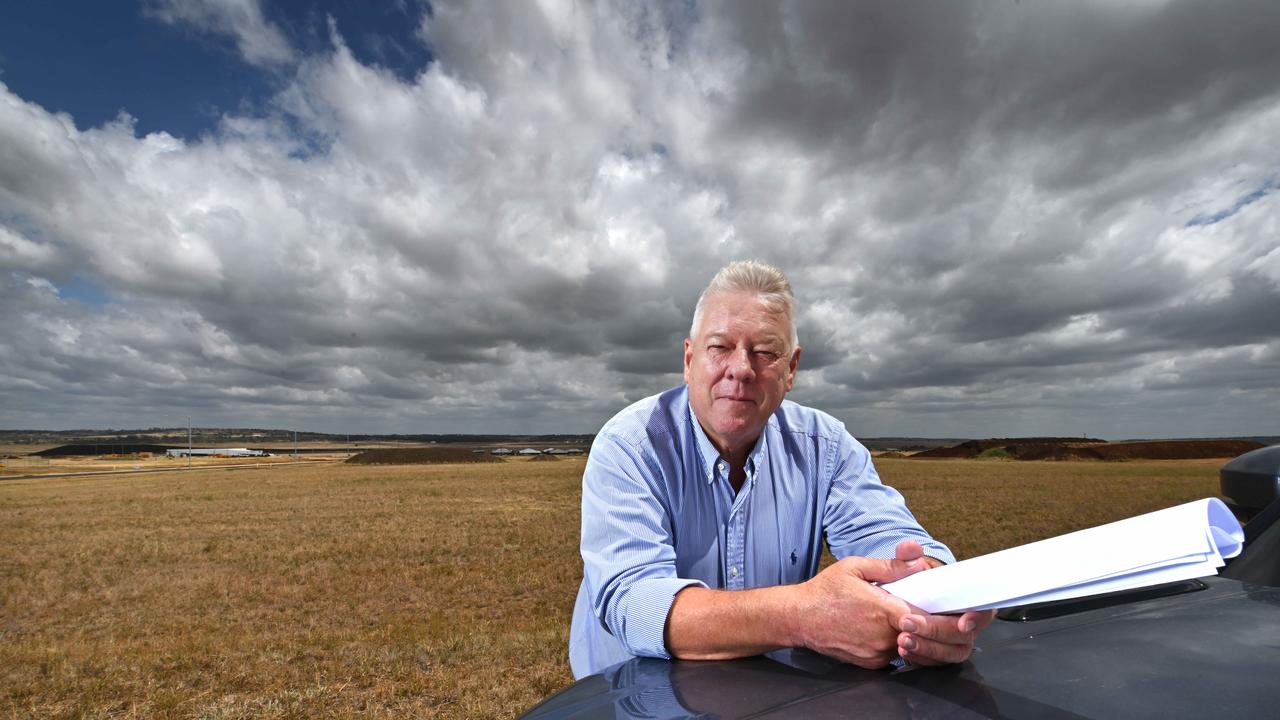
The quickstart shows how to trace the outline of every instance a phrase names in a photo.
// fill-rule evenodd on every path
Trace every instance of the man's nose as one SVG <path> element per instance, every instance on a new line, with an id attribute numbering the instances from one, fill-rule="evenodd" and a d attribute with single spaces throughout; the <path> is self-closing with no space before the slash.
<path id="1" fill-rule="evenodd" d="M 741 382 L 748 382 L 754 378 L 754 369 L 751 363 L 751 358 L 749 352 L 745 349 L 738 349 L 730 355 L 727 367 L 727 375 L 730 379 Z"/>

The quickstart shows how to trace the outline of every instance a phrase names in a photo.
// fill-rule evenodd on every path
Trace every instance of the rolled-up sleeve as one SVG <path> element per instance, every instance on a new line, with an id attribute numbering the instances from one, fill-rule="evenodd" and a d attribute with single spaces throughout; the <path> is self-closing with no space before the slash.
<path id="1" fill-rule="evenodd" d="M 949 548 L 931 537 L 920 525 L 908 509 L 902 496 L 897 490 L 882 483 L 867 450 L 847 433 L 842 431 L 829 438 L 826 459 L 830 484 L 823 521 L 829 547 L 836 558 L 843 558 L 856 555 L 880 558 L 893 558 L 898 543 L 905 540 L 915 540 L 924 548 L 925 554 L 947 563 L 953 563 L 955 559 Z"/>
<path id="2" fill-rule="evenodd" d="M 584 582 L 595 619 L 633 655 L 669 658 L 664 639 L 665 624 L 675 595 L 686 586 L 706 584 L 698 580 L 677 577 L 675 552 L 668 501 L 656 460 L 646 457 L 636 446 L 619 437 L 601 433 L 593 445 L 583 478 L 581 552 L 584 563 Z"/>

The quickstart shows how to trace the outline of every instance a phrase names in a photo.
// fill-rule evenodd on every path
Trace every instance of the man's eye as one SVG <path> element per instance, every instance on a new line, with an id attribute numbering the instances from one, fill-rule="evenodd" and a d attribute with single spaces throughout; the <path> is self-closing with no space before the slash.
<path id="1" fill-rule="evenodd" d="M 756 351 L 756 355 L 762 359 L 766 360 L 771 362 L 776 360 L 780 356 L 776 353 L 771 351 Z"/>

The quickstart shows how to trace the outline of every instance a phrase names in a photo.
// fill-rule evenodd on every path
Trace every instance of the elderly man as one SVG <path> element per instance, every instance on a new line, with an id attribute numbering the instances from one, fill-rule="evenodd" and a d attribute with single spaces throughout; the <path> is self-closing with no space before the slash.
<path id="1" fill-rule="evenodd" d="M 970 655 L 976 634 L 991 621 L 991 613 L 932 616 L 890 595 L 876 586 L 954 560 L 951 552 L 921 529 L 895 490 L 881 483 L 867 453 L 832 416 L 783 400 L 793 385 L 801 354 L 795 333 L 793 292 L 782 273 L 766 264 L 735 261 L 716 275 L 698 301 L 684 352 L 684 386 L 635 403 L 610 420 L 597 435 L 583 478 L 581 553 L 585 568 L 571 627 L 570 659 L 575 678 L 591 674 L 636 655 L 667 658 L 720 659 L 753 655 L 784 647 L 806 647 L 861 667 L 882 667 L 899 657 L 917 664 L 960 662 Z M 838 562 L 818 573 L 823 536 Z"/>

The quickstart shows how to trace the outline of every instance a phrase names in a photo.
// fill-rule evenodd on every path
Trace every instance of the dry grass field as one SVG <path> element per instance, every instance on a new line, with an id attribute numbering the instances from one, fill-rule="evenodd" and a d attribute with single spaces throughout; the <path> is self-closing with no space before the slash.
<path id="1" fill-rule="evenodd" d="M 234 457 L 200 456 L 190 458 L 159 455 L 148 457 L 120 455 L 45 457 L 26 455 L 0 458 L 0 480 L 23 476 L 72 473 L 94 473 L 136 470 L 152 471 L 185 469 L 189 466 L 198 468 L 239 466 L 284 465 L 300 463 L 329 463 L 345 461 L 350 455 L 342 452 L 319 454 Z"/>
<path id="2" fill-rule="evenodd" d="M 492 465 L 369 466 L 337 465 L 0 481 L 0 713 L 21 718 L 107 718 L 510 717 L 569 682 L 566 648 L 569 617 L 581 570 L 576 552 L 581 458 L 552 464 L 514 460 Z M 904 492 L 922 522 L 964 557 L 1214 494 L 1219 460 L 1111 463 L 882 459 L 881 475 Z"/>

